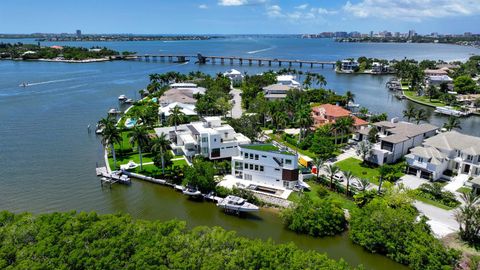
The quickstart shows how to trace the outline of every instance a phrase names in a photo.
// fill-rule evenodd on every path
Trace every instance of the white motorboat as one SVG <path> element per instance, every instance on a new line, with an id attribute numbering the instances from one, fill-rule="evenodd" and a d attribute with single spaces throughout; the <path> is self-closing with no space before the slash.
<path id="1" fill-rule="evenodd" d="M 123 101 L 127 100 L 127 97 L 124 95 L 120 95 L 118 98 L 119 101 Z"/>
<path id="2" fill-rule="evenodd" d="M 25 87 L 29 86 L 29 84 L 24 82 L 20 84 L 19 87 Z"/>
<path id="3" fill-rule="evenodd" d="M 98 125 L 97 123 L 95 133 L 98 134 L 102 134 L 104 130 L 104 127 L 102 125 Z"/>
<path id="4" fill-rule="evenodd" d="M 119 114 L 123 113 L 121 111 L 114 108 L 113 108 L 111 109 L 110 109 L 108 113 L 112 115 Z"/>
<path id="5" fill-rule="evenodd" d="M 134 100 L 130 98 L 128 99 L 127 99 L 123 102 L 129 104 L 135 103 L 134 102 Z"/>
<path id="6" fill-rule="evenodd" d="M 202 193 L 198 190 L 195 188 L 188 187 L 186 188 L 181 192 L 185 195 L 192 197 L 198 197 L 202 195 Z"/>
<path id="7" fill-rule="evenodd" d="M 447 106 L 443 107 L 436 107 L 435 112 L 438 113 L 439 113 L 452 116 L 463 116 L 467 115 L 467 114 L 461 111 L 457 110 L 450 106 Z"/>
<path id="8" fill-rule="evenodd" d="M 174 189 L 177 191 L 181 192 L 186 188 L 184 186 L 180 185 L 174 185 Z"/>
<path id="9" fill-rule="evenodd" d="M 248 202 L 244 199 L 236 196 L 230 195 L 225 198 L 221 200 L 217 203 L 217 206 L 227 211 L 231 211 L 240 213 L 241 212 L 254 212 L 259 210 L 259 207 L 253 204 Z"/>

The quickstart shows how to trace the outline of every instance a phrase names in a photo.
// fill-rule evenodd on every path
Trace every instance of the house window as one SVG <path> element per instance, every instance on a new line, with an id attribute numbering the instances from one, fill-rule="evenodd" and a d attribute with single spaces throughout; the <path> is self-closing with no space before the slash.
<path id="1" fill-rule="evenodd" d="M 213 150 L 212 148 L 211 157 L 220 157 L 220 148 L 214 148 Z"/>
<path id="2" fill-rule="evenodd" d="M 258 171 L 259 170 L 259 166 L 257 165 L 255 165 L 255 171 Z"/>
<path id="3" fill-rule="evenodd" d="M 288 165 L 291 165 L 292 164 L 292 160 L 288 159 L 285 159 L 285 163 Z"/>
<path id="4" fill-rule="evenodd" d="M 473 156 L 471 155 L 467 155 L 467 160 L 472 161 L 473 160 Z"/>
<path id="5" fill-rule="evenodd" d="M 279 168 L 275 168 L 275 171 L 280 171 L 280 169 Z"/>
<path id="6" fill-rule="evenodd" d="M 457 169 L 459 168 L 459 163 L 455 163 L 455 164 L 454 168 Z"/>
<path id="7" fill-rule="evenodd" d="M 207 143 L 208 142 L 208 138 L 206 137 L 202 137 L 202 143 Z"/>
<path id="8" fill-rule="evenodd" d="M 264 170 L 264 166 L 260 166 L 260 171 L 263 172 Z"/>
<path id="9" fill-rule="evenodd" d="M 254 156 L 251 152 L 250 154 L 250 159 L 253 159 L 254 157 Z"/>
<path id="10" fill-rule="evenodd" d="M 420 162 L 424 162 L 424 159 L 421 157 L 419 157 L 418 160 Z"/>
<path id="11" fill-rule="evenodd" d="M 259 155 L 255 155 L 255 160 L 258 160 L 259 159 Z"/>
<path id="12" fill-rule="evenodd" d="M 248 163 L 245 163 L 244 166 L 245 169 L 248 169 Z"/>
<path id="13" fill-rule="evenodd" d="M 248 153 L 244 153 L 244 158 L 247 159 L 248 159 Z"/>
<path id="14" fill-rule="evenodd" d="M 263 155 L 262 154 L 262 158 L 267 158 L 267 156 Z M 479 157 L 479 162 L 480 160 L 480 155 Z"/>
<path id="15" fill-rule="evenodd" d="M 249 164 L 249 169 L 252 170 L 253 170 L 253 164 Z"/>
<path id="16" fill-rule="evenodd" d="M 243 179 L 248 180 L 252 180 L 252 176 L 253 175 L 245 174 L 245 178 Z"/>

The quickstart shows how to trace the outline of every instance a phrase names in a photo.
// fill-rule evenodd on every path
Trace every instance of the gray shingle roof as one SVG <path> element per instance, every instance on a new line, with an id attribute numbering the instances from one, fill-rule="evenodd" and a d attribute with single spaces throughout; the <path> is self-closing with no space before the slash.
<path id="1" fill-rule="evenodd" d="M 459 133 L 455 131 L 451 131 L 439 134 L 424 141 L 424 145 L 425 145 L 441 149 L 450 150 L 459 150 L 468 154 L 475 155 L 480 155 L 480 138 Z"/>

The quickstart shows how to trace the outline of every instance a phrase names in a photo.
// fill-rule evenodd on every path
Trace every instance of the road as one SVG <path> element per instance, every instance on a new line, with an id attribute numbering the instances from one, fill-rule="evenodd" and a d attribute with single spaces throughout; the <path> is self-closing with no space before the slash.
<path id="1" fill-rule="evenodd" d="M 233 94 L 233 107 L 231 111 L 231 117 L 235 119 L 241 118 L 243 111 L 241 104 L 241 90 L 234 88 L 233 87 L 230 93 L 232 96 Z"/>
<path id="2" fill-rule="evenodd" d="M 454 216 L 455 210 L 445 210 L 419 201 L 415 201 L 414 206 L 424 215 L 430 219 L 427 223 L 431 226 L 433 233 L 438 237 L 442 237 L 448 234 L 455 232 L 459 230 L 459 225 Z"/>

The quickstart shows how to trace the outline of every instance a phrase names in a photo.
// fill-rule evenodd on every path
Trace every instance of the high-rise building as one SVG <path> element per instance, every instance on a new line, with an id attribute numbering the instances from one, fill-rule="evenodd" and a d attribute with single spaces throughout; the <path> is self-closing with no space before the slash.
<path id="1" fill-rule="evenodd" d="M 416 36 L 416 34 L 415 30 L 409 30 L 408 34 L 408 38 L 412 38 L 412 37 Z"/>
<path id="2" fill-rule="evenodd" d="M 76 36 L 79 38 L 81 38 L 82 34 L 81 30 L 76 30 Z"/>
<path id="3" fill-rule="evenodd" d="M 371 39 L 373 37 L 374 33 L 373 31 L 370 31 L 369 36 Z"/>

